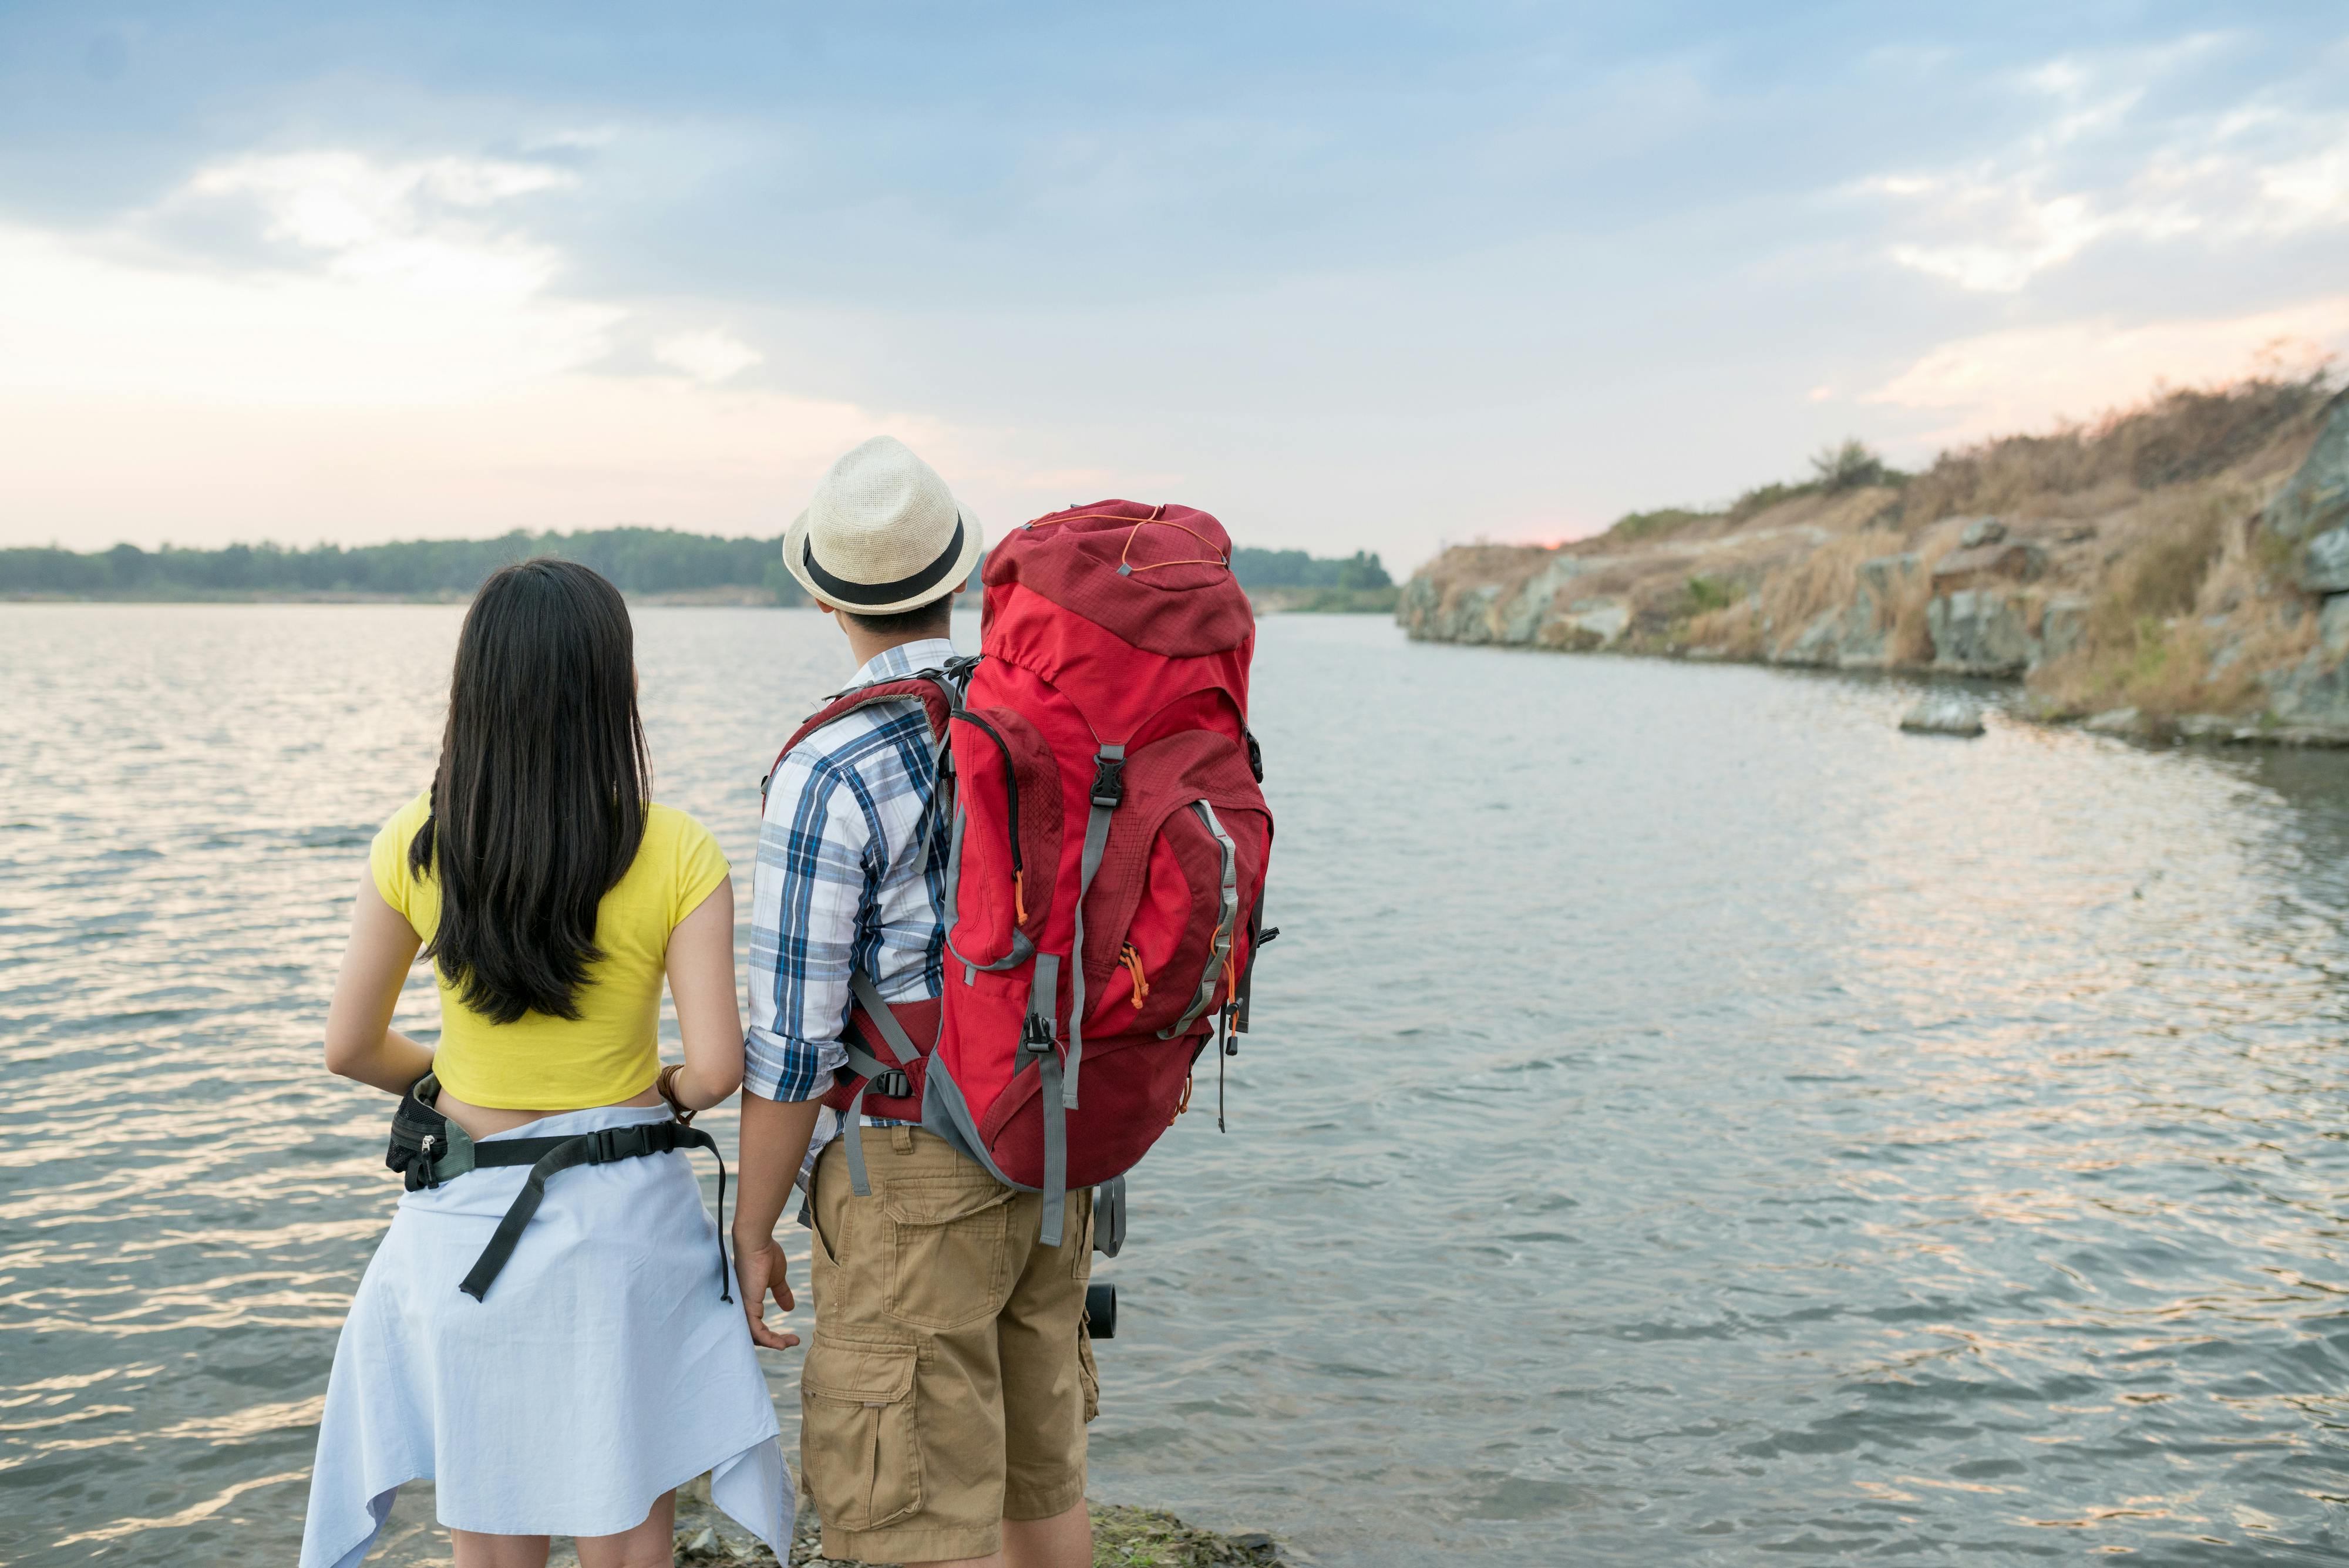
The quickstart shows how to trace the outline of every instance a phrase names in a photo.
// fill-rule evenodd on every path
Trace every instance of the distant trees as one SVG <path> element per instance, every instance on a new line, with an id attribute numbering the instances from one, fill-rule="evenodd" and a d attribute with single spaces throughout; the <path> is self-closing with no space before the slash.
<path id="1" fill-rule="evenodd" d="M 353 547 L 327 545 L 304 549 L 240 544 L 212 551 L 168 546 L 152 552 L 127 544 L 88 554 L 53 547 L 0 549 L 0 597 L 127 598 L 260 598 L 344 594 L 411 597 L 463 597 L 501 566 L 536 556 L 554 556 L 586 563 L 628 593 L 649 595 L 731 587 L 764 587 L 779 605 L 802 604 L 806 597 L 782 564 L 778 538 L 727 538 L 662 529 L 623 527 L 566 534 L 516 531 L 488 540 L 419 540 Z M 1244 588 L 1383 589 L 1392 581 L 1375 553 L 1324 559 L 1301 551 L 1242 548 L 1234 550 L 1234 572 Z"/>
<path id="2" fill-rule="evenodd" d="M 1239 584 L 1246 589 L 1307 588 L 1378 589 L 1392 587 L 1392 579 L 1376 553 L 1359 551 L 1346 557 L 1316 557 L 1302 550 L 1271 550 L 1251 547 L 1235 547 L 1231 566 Z"/>
<path id="3" fill-rule="evenodd" d="M 503 565 L 537 556 L 554 556 L 589 564 L 626 592 L 654 594 L 741 586 L 766 586 L 780 603 L 801 603 L 804 597 L 781 566 L 779 539 L 725 538 L 660 529 L 625 527 L 568 534 L 515 532 L 490 540 L 409 541 L 348 548 L 329 544 L 307 549 L 236 544 L 216 551 L 167 547 L 151 553 L 128 544 L 88 555 L 53 547 L 0 549 L 0 595 L 109 597 L 259 597 L 342 593 L 426 597 L 469 596 L 489 574 Z"/>

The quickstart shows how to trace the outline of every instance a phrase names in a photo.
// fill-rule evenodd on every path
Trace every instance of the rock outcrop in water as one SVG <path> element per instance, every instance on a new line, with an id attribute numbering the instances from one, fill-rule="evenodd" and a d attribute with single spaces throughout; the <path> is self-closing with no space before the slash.
<path id="1" fill-rule="evenodd" d="M 1852 482 L 1765 487 L 1723 512 L 1633 514 L 1602 536 L 1553 547 L 1479 544 L 1450 548 L 1406 584 L 1396 614 L 1413 639 L 2023 680 L 2036 717 L 2075 718 L 2131 708 L 2144 728 L 2223 738 L 2349 742 L 2349 396 L 2315 380 L 2251 380 L 2224 390 L 2174 393 L 2095 426 L 2000 441 L 1942 456 L 1928 472 L 1905 479 L 1871 465 Z"/>
<path id="2" fill-rule="evenodd" d="M 1950 691 L 1930 693 L 1904 716 L 1899 726 L 1905 732 L 1951 735 L 1965 738 L 1978 737 L 1986 731 L 1982 704 L 1968 698 Z"/>

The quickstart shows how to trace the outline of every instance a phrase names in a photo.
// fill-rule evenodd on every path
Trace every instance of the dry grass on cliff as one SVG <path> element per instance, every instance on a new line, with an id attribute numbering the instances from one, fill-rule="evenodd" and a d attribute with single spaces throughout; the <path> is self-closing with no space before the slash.
<path id="1" fill-rule="evenodd" d="M 1852 601 L 1857 584 L 1857 568 L 1862 562 L 1887 553 L 1892 545 L 1883 535 L 1860 533 L 1828 540 L 1765 580 L 1761 591 L 1761 609 L 1770 627 L 1769 639 L 1773 651 L 1782 651 L 1824 612 L 1839 609 Z"/>
<path id="2" fill-rule="evenodd" d="M 2116 503 L 2132 493 L 2202 479 L 2247 461 L 2266 447 L 2306 433 L 2333 389 L 2322 373 L 2300 379 L 2255 377 L 2227 387 L 2171 390 L 2141 406 L 2046 434 L 2003 437 L 1941 455 L 1930 469 L 1911 479 L 1902 498 L 1903 515 L 1923 522 L 1961 514 L 1996 514 L 2027 521 L 2044 514 L 2052 502 L 2106 489 Z"/>
<path id="3" fill-rule="evenodd" d="M 2127 705 L 2158 720 L 2196 712 L 2235 713 L 2257 706 L 2262 696 L 2258 672 L 2295 661 L 2313 645 L 2314 619 L 2300 611 L 2295 594 L 2266 557 L 2268 536 L 2257 526 L 2257 493 L 2235 483 L 2217 481 L 2160 492 L 2140 504 L 2092 602 L 2086 637 L 2080 651 L 2035 671 L 2031 685 L 2055 711 L 2077 715 Z"/>

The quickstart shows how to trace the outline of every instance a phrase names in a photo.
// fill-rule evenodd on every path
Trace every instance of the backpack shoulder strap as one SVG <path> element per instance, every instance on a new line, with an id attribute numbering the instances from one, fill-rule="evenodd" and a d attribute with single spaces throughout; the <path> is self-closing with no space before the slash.
<path id="1" fill-rule="evenodd" d="M 909 700 L 921 702 L 936 751 L 944 746 L 952 715 L 962 706 L 962 690 L 968 680 L 968 663 L 957 659 L 948 670 L 926 670 L 851 689 L 836 694 L 801 724 L 781 748 L 761 782 L 762 810 L 773 776 L 790 753 L 818 730 L 852 712 L 880 702 Z"/>

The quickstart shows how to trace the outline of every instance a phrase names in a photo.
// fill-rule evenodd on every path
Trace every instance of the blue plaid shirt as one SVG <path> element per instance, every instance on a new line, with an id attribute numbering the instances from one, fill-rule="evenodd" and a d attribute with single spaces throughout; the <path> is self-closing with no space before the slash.
<path id="1" fill-rule="evenodd" d="M 938 996 L 942 987 L 943 912 L 948 823 L 931 808 L 936 782 L 929 730 L 920 702 L 910 699 L 859 709 L 813 732 L 785 758 L 769 784 L 752 881 L 744 1091 L 775 1101 L 804 1101 L 827 1090 L 846 1056 L 838 1041 L 851 1008 L 850 977 L 859 968 L 872 976 L 884 999 L 905 1002 Z M 950 640 L 928 638 L 884 650 L 858 670 L 851 685 L 864 685 L 943 666 L 955 653 Z M 836 1132 L 837 1117 L 828 1108 L 820 1118 L 812 1155 Z"/>

